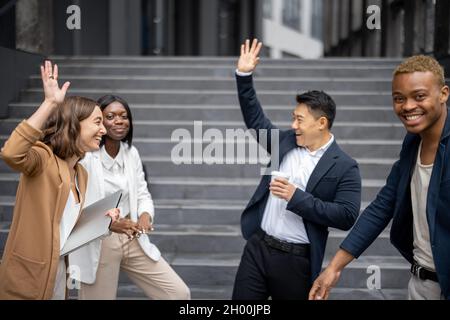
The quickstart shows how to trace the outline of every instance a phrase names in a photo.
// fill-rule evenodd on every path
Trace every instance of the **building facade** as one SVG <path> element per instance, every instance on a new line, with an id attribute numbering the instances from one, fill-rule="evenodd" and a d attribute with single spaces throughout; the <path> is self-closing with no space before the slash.
<path id="1" fill-rule="evenodd" d="M 20 49 L 31 52 L 62 55 L 130 55 L 199 56 L 224 56 L 237 54 L 241 41 L 247 37 L 261 37 L 262 0 L 94 0 L 0 0 L 0 46 Z M 68 24 L 75 13 L 80 16 L 80 29 L 69 29 Z M 79 12 L 71 11 L 73 4 L 79 8 Z"/>
<path id="2" fill-rule="evenodd" d="M 434 55 L 446 64 L 450 63 L 450 1 L 446 0 L 94 0 L 0 0 L 0 46 L 43 54 L 72 55 L 150 55 L 173 56 L 234 56 L 238 54 L 240 43 L 247 38 L 259 37 L 265 44 L 263 55 L 275 58 L 289 57 L 316 58 L 323 56 L 398 57 L 421 53 Z M 80 29 L 70 29 L 67 24 L 73 14 L 67 9 L 73 5 L 80 7 Z"/>
<path id="3" fill-rule="evenodd" d="M 426 54 L 433 55 L 442 60 L 447 60 L 450 54 L 450 1 L 446 0 L 324 0 L 323 6 L 324 14 L 323 26 L 324 30 L 324 55 L 329 56 L 397 57 L 410 56 L 416 54 Z M 379 28 L 374 28 L 377 23 Z"/>
<path id="4" fill-rule="evenodd" d="M 263 0 L 263 39 L 268 55 L 273 58 L 293 57 L 310 58 L 320 58 L 323 54 L 323 47 L 322 12 L 323 14 L 322 0 Z"/>
<path id="5" fill-rule="evenodd" d="M 265 55 L 276 58 L 291 56 L 307 58 L 317 58 L 323 54 L 321 21 L 322 9 L 322 0 L 95 0 L 0 0 L 0 11 L 3 7 L 4 14 L 0 16 L 0 46 L 46 54 L 69 55 L 151 55 L 174 56 L 234 56 L 238 54 L 240 44 L 244 39 L 256 37 L 266 44 Z M 70 29 L 69 24 L 73 24 L 74 14 L 79 16 L 79 29 Z M 79 13 L 72 10 L 74 5 L 79 8 Z"/>

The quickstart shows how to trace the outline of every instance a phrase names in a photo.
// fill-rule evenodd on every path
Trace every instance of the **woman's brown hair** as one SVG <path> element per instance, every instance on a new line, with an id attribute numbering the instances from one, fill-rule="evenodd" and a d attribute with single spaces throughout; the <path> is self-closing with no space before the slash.
<path id="1" fill-rule="evenodd" d="M 96 101 L 87 98 L 76 96 L 69 96 L 71 97 L 66 97 L 62 104 L 58 106 L 45 124 L 43 129 L 44 135 L 43 142 L 52 148 L 55 155 L 62 159 L 66 159 L 75 156 L 80 158 L 84 158 L 84 152 L 81 146 L 80 139 L 80 122 L 88 118 L 92 113 L 97 105 Z"/>

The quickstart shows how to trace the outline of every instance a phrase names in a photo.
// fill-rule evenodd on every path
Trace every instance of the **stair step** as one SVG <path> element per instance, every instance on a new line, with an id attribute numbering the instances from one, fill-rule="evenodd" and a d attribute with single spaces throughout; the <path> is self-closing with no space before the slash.
<path id="1" fill-rule="evenodd" d="M 130 104 L 132 110 L 134 119 L 149 120 L 165 120 L 170 119 L 173 121 L 181 120 L 186 121 L 215 121 L 219 120 L 236 121 L 243 123 L 243 119 L 240 109 L 237 105 L 184 105 Z M 372 122 L 393 123 L 398 124 L 398 119 L 392 110 L 392 107 L 374 106 L 347 106 L 337 105 L 336 122 Z M 295 105 L 295 101 L 291 101 L 288 105 L 264 105 L 264 110 L 267 116 L 273 121 L 287 121 L 291 119 L 289 117 Z M 37 100 L 33 102 L 18 102 L 9 104 L 9 114 L 11 118 L 16 118 L 20 119 L 27 118 L 37 109 L 41 102 Z"/>
<path id="2" fill-rule="evenodd" d="M 195 176 L 200 178 L 215 177 L 219 178 L 222 176 L 237 178 L 253 178 L 257 179 L 261 173 L 261 166 L 253 164 L 210 164 L 206 163 L 200 164 L 174 164 L 170 158 L 158 157 L 141 157 L 146 168 L 148 177 L 184 177 Z M 363 161 L 366 159 L 357 159 L 361 175 L 363 179 L 382 179 L 386 178 L 395 160 L 396 159 L 387 159 L 387 161 L 377 161 L 378 159 L 371 161 Z M 0 160 L 0 173 L 14 173 L 14 171 L 4 162 Z M 242 162 L 250 162 L 251 159 L 242 158 Z M 252 163 L 258 163 L 258 159 L 252 159 Z"/>
<path id="3" fill-rule="evenodd" d="M 339 146 L 353 158 L 378 158 L 382 155 L 387 158 L 394 159 L 398 158 L 402 142 L 401 140 L 373 140 L 369 139 L 351 140 L 343 140 L 337 139 Z M 150 156 L 155 157 L 170 157 L 175 146 L 179 145 L 179 141 L 171 141 L 171 139 L 161 138 L 134 138 L 133 143 L 140 153 L 141 157 L 146 157 Z M 248 145 L 247 141 L 233 139 L 223 141 L 218 139 L 214 141 L 219 144 L 231 144 L 235 145 L 235 148 L 242 148 L 244 147 L 248 149 Z M 183 142 L 191 145 L 193 154 L 193 147 L 194 143 L 200 144 L 202 141 L 185 139 Z M 2 135 L 0 137 L 0 146 L 3 146 L 6 140 L 10 136 Z M 210 142 L 203 142 L 202 151 L 212 143 Z"/>
<path id="4" fill-rule="evenodd" d="M 239 225 L 241 214 L 249 200 L 243 201 L 217 200 L 201 200 L 169 199 L 153 199 L 155 204 L 156 217 L 154 223 L 164 225 L 211 225 Z M 0 222 L 11 222 L 12 220 L 15 196 L 0 196 Z M 369 204 L 365 202 L 361 206 L 361 211 Z"/>
<path id="5" fill-rule="evenodd" d="M 147 171 L 147 174 L 152 177 L 180 177 L 195 176 L 200 178 L 207 177 L 217 177 L 224 176 L 228 177 L 257 178 L 261 175 L 260 165 L 250 164 L 241 165 L 231 164 L 200 164 L 196 165 L 188 164 L 181 164 L 177 165 L 169 158 L 159 158 L 143 157 L 142 159 Z M 361 175 L 363 179 L 382 179 L 386 178 L 395 160 L 396 159 L 388 159 L 388 161 L 379 162 L 375 161 L 367 162 L 360 161 L 360 159 L 356 159 L 358 162 Z M 253 159 L 253 163 L 257 163 L 258 159 Z"/>
<path id="6" fill-rule="evenodd" d="M 330 293 L 329 300 L 407 300 L 408 290 L 406 289 L 388 289 L 374 290 L 366 289 L 344 288 L 334 288 Z M 230 300 L 232 295 L 233 286 L 190 286 L 192 300 Z M 140 288 L 133 284 L 127 284 L 125 285 L 119 285 L 117 296 L 117 300 L 148 300 Z M 77 299 L 77 294 L 75 291 L 70 293 L 70 299 Z"/>
<path id="7" fill-rule="evenodd" d="M 260 179 L 239 179 L 215 178 L 211 179 L 203 178 L 190 178 L 186 177 L 182 179 L 174 178 L 150 178 L 150 192 L 157 197 L 163 197 L 163 195 L 170 195 L 176 198 L 195 199 L 221 199 L 225 198 L 233 200 L 245 200 L 250 199 L 255 190 Z M 384 184 L 384 180 L 363 180 L 363 201 L 369 201 L 374 199 L 379 190 Z"/>
<path id="8" fill-rule="evenodd" d="M 239 200 L 244 201 L 250 199 L 261 179 L 249 178 L 223 178 L 175 177 L 152 177 L 151 174 L 148 178 L 150 183 L 149 188 L 152 195 L 156 198 L 165 198 L 169 195 L 177 199 L 220 199 Z M 19 179 L 19 175 L 14 173 L 2 173 L 0 176 L 0 194 L 7 196 L 12 196 L 16 194 Z M 367 180 L 362 181 L 363 190 L 362 191 L 362 201 L 370 201 L 374 199 L 378 192 L 385 183 L 385 180 L 379 179 Z"/>
<path id="9" fill-rule="evenodd" d="M 170 119 L 174 121 L 180 120 L 187 121 L 215 121 L 223 119 L 230 121 L 239 121 L 241 126 L 243 122 L 241 111 L 238 106 L 211 106 L 187 105 L 158 105 L 132 104 L 130 107 L 133 113 L 133 119 L 150 120 L 163 120 Z M 398 119 L 390 107 L 376 106 L 366 107 L 337 106 L 336 123 L 343 122 L 369 122 L 398 123 Z M 32 102 L 9 103 L 9 114 L 11 118 L 23 119 L 30 117 L 40 104 L 40 101 Z M 273 121 L 288 121 L 291 113 L 295 106 L 294 101 L 287 106 L 264 106 L 264 111 L 269 118 Z"/>
<path id="10" fill-rule="evenodd" d="M 228 137 L 232 137 L 246 133 L 250 134 L 251 131 L 247 131 L 245 126 L 242 121 L 176 121 L 152 120 L 137 120 L 133 122 L 133 131 L 134 137 L 145 138 L 172 138 L 176 141 L 185 140 L 177 137 L 180 129 L 189 131 L 189 134 L 186 138 L 194 137 L 194 130 L 199 130 L 199 137 L 201 137 L 209 131 L 214 130 L 214 137 L 221 139 Z M 333 132 L 337 139 L 350 139 L 353 137 L 364 136 L 368 139 L 391 139 L 398 140 L 404 138 L 406 131 L 401 123 L 378 123 L 356 122 L 336 122 L 333 127 Z M 23 119 L 9 119 L 7 120 L 0 120 L 0 135 L 9 135 Z M 291 121 L 273 122 L 279 129 L 290 129 Z M 252 139 L 252 144 L 257 145 L 256 140 Z"/>
<path id="11" fill-rule="evenodd" d="M 159 57 L 137 56 L 51 56 L 50 58 L 54 63 L 63 64 L 73 64 L 86 63 L 93 64 L 97 63 L 120 64 L 140 64 L 144 63 L 148 65 L 158 65 L 163 64 L 178 65 L 215 66 L 219 65 L 234 66 L 236 62 L 237 57 L 201 57 L 200 59 L 196 57 Z M 377 66 L 381 65 L 394 67 L 403 60 L 392 58 L 363 58 L 329 57 L 318 59 L 287 58 L 279 59 L 270 59 L 262 57 L 260 67 L 267 66 L 322 66 L 320 67 L 329 66 L 335 67 L 338 66 Z"/>
<path id="12" fill-rule="evenodd" d="M 210 104 L 219 105 L 223 104 L 227 105 L 234 104 L 238 107 L 238 100 L 236 91 L 216 90 L 155 90 L 147 89 L 143 90 L 133 89 L 107 89 L 100 88 L 82 89 L 70 88 L 70 94 L 83 96 L 95 99 L 107 93 L 119 95 L 131 104 L 137 103 L 164 104 Z M 337 105 L 363 104 L 369 100 L 373 105 L 386 106 L 392 105 L 391 92 L 373 91 L 369 92 L 355 91 L 350 91 L 346 92 L 342 91 L 329 91 L 328 94 L 332 96 Z M 295 103 L 296 90 L 288 91 L 267 91 L 258 91 L 259 100 L 264 105 L 286 104 Z M 21 101 L 27 102 L 40 101 L 42 98 L 42 89 L 27 89 L 21 91 L 20 96 Z"/>
<path id="13" fill-rule="evenodd" d="M 401 147 L 402 140 L 370 140 L 366 139 L 356 140 L 342 140 L 338 139 L 337 141 L 342 149 L 354 158 L 369 158 L 371 157 L 378 158 L 382 155 L 388 158 L 398 158 Z M 170 157 L 172 152 L 173 148 L 179 144 L 179 141 L 172 141 L 169 139 L 143 138 L 135 138 L 133 143 L 140 151 L 141 156 L 155 156 Z M 241 147 L 242 144 L 247 142 L 226 140 L 224 143 L 231 143 L 237 146 L 236 148 Z M 204 150 L 211 143 L 207 142 L 203 143 L 202 150 Z M 201 143 L 196 141 L 191 141 L 187 140 L 182 141 L 193 145 L 193 142 Z M 221 143 L 224 141 L 216 140 L 217 143 Z M 245 145 L 247 148 L 248 144 Z"/>
<path id="14" fill-rule="evenodd" d="M 374 290 L 366 289 L 344 288 L 334 288 L 330 294 L 329 300 L 407 300 L 408 296 L 408 288 L 394 289 L 388 289 Z"/>
<path id="15" fill-rule="evenodd" d="M 228 225 L 238 225 L 240 222 L 240 216 L 248 201 L 249 200 L 241 201 L 219 200 L 209 201 L 211 200 L 198 200 L 174 199 L 157 199 L 153 199 L 155 206 L 156 214 L 155 223 L 166 225 L 189 224 L 219 225 L 223 224 Z M 15 200 L 15 196 L 0 196 L 0 222 L 8 222 L 12 221 L 13 209 Z"/>
<path id="16" fill-rule="evenodd" d="M 191 293 L 191 299 L 196 300 L 230 300 L 232 295 L 232 285 L 224 286 L 204 285 L 206 286 L 189 286 Z M 139 287 L 132 283 L 120 283 L 118 287 L 117 294 L 117 300 L 150 300 Z M 69 300 L 74 300 L 78 299 L 78 290 L 70 290 L 69 295 Z"/>
<path id="17" fill-rule="evenodd" d="M 181 254 L 163 254 L 174 269 L 187 283 L 188 286 L 204 286 L 208 285 L 219 286 L 232 286 L 234 282 L 236 273 L 241 259 L 241 254 L 192 254 L 185 253 Z M 337 285 L 337 288 L 353 288 L 368 289 L 367 281 L 373 274 L 373 267 L 379 268 L 380 282 L 380 288 L 387 289 L 402 289 L 406 288 L 411 275 L 409 271 L 410 264 L 400 256 L 390 257 L 372 256 L 364 255 L 354 261 L 345 268 Z M 130 284 L 132 283 L 125 273 L 121 272 L 119 284 Z M 324 261 L 323 267 L 328 266 L 328 261 Z"/>
<path id="18" fill-rule="evenodd" d="M 77 75 L 130 75 L 139 76 L 143 75 L 150 76 L 187 76 L 185 75 L 198 76 L 233 77 L 236 68 L 234 63 L 210 65 L 182 65 L 162 64 L 152 65 L 145 63 L 93 63 L 84 62 L 80 63 L 59 63 L 60 74 Z M 394 65 L 382 65 L 378 66 L 362 65 L 358 66 L 302 65 L 261 65 L 254 72 L 255 77 L 310 77 L 315 78 L 319 77 L 352 78 L 387 78 L 392 77 L 392 73 L 394 69 Z"/>
<path id="19" fill-rule="evenodd" d="M 260 166 L 252 164 L 239 165 L 233 164 L 206 164 L 206 163 L 197 165 L 185 164 L 175 165 L 170 158 L 159 158 L 143 157 L 142 159 L 147 171 L 147 174 L 152 177 L 185 177 L 193 175 L 200 178 L 207 177 L 220 177 L 218 176 L 249 178 L 258 178 L 261 173 Z M 359 159 L 355 159 L 358 161 L 361 175 L 363 179 L 382 179 L 386 178 L 395 160 L 396 159 L 388 159 L 388 161 L 382 162 L 373 161 L 369 162 L 364 162 Z M 254 159 L 255 163 L 258 161 Z"/>
<path id="20" fill-rule="evenodd" d="M 239 225 L 163 225 L 156 223 L 155 230 L 151 235 L 151 241 L 157 245 L 162 252 L 204 253 L 240 253 L 245 245 L 245 241 L 241 234 L 241 229 Z M 366 251 L 366 255 L 382 256 L 398 256 L 398 251 L 390 244 L 389 231 L 385 230 L 379 236 Z M 338 250 L 340 245 L 348 233 L 347 231 L 334 231 L 330 231 L 326 249 L 326 255 L 331 256 Z M 0 222 L 0 249 L 1 251 L 4 247 L 9 229 L 10 222 Z"/>
<path id="21" fill-rule="evenodd" d="M 230 300 L 232 295 L 232 285 L 225 286 L 203 285 L 205 286 L 189 286 L 191 293 L 191 299 L 196 300 Z M 149 300 L 144 293 L 139 287 L 132 283 L 127 283 L 125 284 L 119 284 L 117 292 L 117 300 Z M 74 300 L 78 298 L 78 294 L 77 290 L 71 290 L 69 294 L 69 299 Z"/>
<path id="22" fill-rule="evenodd" d="M 381 299 L 406 299 L 407 293 L 407 284 L 410 277 L 409 266 L 404 259 L 399 257 L 392 258 L 385 264 L 382 257 L 363 256 L 345 268 L 337 285 L 332 291 L 330 299 L 362 299 L 366 300 Z M 191 290 L 192 299 L 230 299 L 237 269 L 240 260 L 239 256 L 228 257 L 225 255 L 220 258 L 212 256 L 194 256 L 187 256 L 171 263 L 172 266 L 182 279 L 190 278 L 190 282 L 186 283 Z M 128 277 L 125 272 L 120 272 L 118 298 L 146 298 L 143 293 Z M 380 269 L 380 289 L 369 289 L 367 285 L 368 279 L 373 273 L 367 271 L 369 266 L 373 266 L 374 262 Z M 72 290 L 72 296 L 76 297 L 76 293 Z M 208 264 L 201 263 L 206 260 Z"/>
<path id="23" fill-rule="evenodd" d="M 65 74 L 63 78 L 59 78 L 61 83 L 71 81 L 71 88 L 92 88 L 113 89 L 117 88 L 128 89 L 164 89 L 168 88 L 180 90 L 188 89 L 207 90 L 236 90 L 235 77 L 226 77 L 220 78 L 216 77 L 176 76 L 172 77 L 154 76 L 116 75 L 107 76 L 103 75 L 75 75 Z M 391 84 L 391 78 L 367 79 L 352 78 L 348 79 L 342 78 L 284 78 L 274 77 L 272 78 L 259 78 L 255 86 L 257 90 L 291 90 L 304 91 L 320 89 L 326 91 L 352 90 L 357 91 L 367 91 L 371 90 L 384 91 L 390 90 Z M 30 78 L 29 87 L 38 88 L 42 86 L 40 75 L 34 75 Z"/>

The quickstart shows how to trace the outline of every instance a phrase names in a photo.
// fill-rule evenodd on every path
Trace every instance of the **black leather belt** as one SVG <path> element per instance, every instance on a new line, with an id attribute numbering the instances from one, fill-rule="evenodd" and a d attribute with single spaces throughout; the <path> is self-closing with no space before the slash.
<path id="1" fill-rule="evenodd" d="M 419 279 L 424 280 L 430 280 L 435 282 L 439 282 L 438 281 L 437 273 L 432 271 L 428 270 L 421 266 L 416 263 L 415 263 L 411 265 L 411 273 L 419 278 Z"/>
<path id="2" fill-rule="evenodd" d="M 264 240 L 267 245 L 275 249 L 285 252 L 290 253 L 308 258 L 310 257 L 310 244 L 298 244 L 286 242 L 269 235 L 262 230 L 258 230 L 258 234 L 260 238 Z"/>

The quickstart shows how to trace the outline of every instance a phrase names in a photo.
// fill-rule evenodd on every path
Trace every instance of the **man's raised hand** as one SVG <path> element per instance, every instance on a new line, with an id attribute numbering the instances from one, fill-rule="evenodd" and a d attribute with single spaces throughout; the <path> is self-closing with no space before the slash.
<path id="1" fill-rule="evenodd" d="M 262 47 L 262 43 L 255 39 L 254 39 L 250 47 L 250 40 L 247 39 L 244 44 L 241 45 L 241 52 L 237 67 L 238 71 L 243 72 L 253 72 L 258 64 L 260 59 L 258 56 Z"/>

